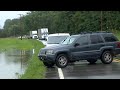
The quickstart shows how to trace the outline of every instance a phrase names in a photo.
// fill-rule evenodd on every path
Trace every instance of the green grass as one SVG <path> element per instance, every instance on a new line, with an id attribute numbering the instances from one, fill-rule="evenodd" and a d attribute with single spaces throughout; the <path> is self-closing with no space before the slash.
<path id="1" fill-rule="evenodd" d="M 115 37 L 116 35 L 117 37 L 120 41 L 120 32 L 118 31 L 114 33 Z"/>
<path id="2" fill-rule="evenodd" d="M 20 49 L 29 50 L 33 48 L 34 48 L 34 46 L 32 42 L 32 40 L 28 40 L 26 39 L 21 40 L 16 38 L 0 38 L 0 50 L 5 49 L 15 48 Z"/>
<path id="3" fill-rule="evenodd" d="M 29 39 L 25 39 L 21 40 L 16 38 L 0 38 L 0 51 L 2 51 L 14 48 L 16 49 L 25 50 L 30 50 L 35 49 L 35 53 L 31 56 L 33 57 L 28 61 L 28 66 L 24 74 L 22 75 L 20 75 L 20 79 L 40 79 L 44 78 L 45 75 L 44 74 L 46 70 L 42 62 L 38 59 L 37 54 L 38 56 L 39 50 L 43 47 L 45 46 L 40 42 L 36 40 Z"/>
<path id="4" fill-rule="evenodd" d="M 35 50 L 35 52 L 33 56 L 29 61 L 29 64 L 27 70 L 26 70 L 24 75 L 21 76 L 21 79 L 41 79 L 46 78 L 44 76 L 46 75 L 44 75 L 46 70 L 43 64 L 38 58 L 38 56 L 37 58 L 40 48 L 44 47 L 43 46 L 40 42 L 36 40 L 32 40 L 33 45 Z"/>

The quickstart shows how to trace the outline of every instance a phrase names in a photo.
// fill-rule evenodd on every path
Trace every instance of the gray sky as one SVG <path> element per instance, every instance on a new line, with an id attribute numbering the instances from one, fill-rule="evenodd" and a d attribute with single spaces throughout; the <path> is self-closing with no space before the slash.
<path id="1" fill-rule="evenodd" d="M 26 13 L 29 11 L 0 11 L 0 28 L 3 28 L 5 20 L 7 19 L 11 19 L 18 18 L 21 16 L 17 14 L 21 14 L 26 15 Z"/>

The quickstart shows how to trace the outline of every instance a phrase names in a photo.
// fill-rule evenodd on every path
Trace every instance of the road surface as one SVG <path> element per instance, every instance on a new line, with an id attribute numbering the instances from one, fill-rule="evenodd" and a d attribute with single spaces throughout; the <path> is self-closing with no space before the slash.
<path id="1" fill-rule="evenodd" d="M 102 63 L 99 61 L 95 64 L 91 65 L 86 61 L 76 62 L 75 64 L 71 65 L 69 65 L 65 68 L 61 69 L 64 77 L 64 79 L 120 79 L 120 63 L 119 61 L 115 61 L 114 59 L 113 63 L 109 64 L 106 64 L 108 65 Z M 47 68 L 46 77 L 46 79 L 60 79 L 60 75 L 59 74 L 58 69 L 56 66 L 53 68 Z"/>

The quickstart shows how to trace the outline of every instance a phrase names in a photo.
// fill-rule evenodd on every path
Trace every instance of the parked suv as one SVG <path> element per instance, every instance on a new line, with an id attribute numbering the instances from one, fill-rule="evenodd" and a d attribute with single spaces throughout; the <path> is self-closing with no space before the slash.
<path id="1" fill-rule="evenodd" d="M 113 60 L 113 56 L 117 56 L 115 55 L 120 54 L 120 43 L 118 39 L 112 33 L 108 32 L 93 32 L 91 33 L 82 33 L 78 35 L 73 35 L 69 37 L 62 42 L 58 45 L 56 45 L 48 47 L 42 48 L 39 53 L 38 56 L 41 61 L 43 61 L 44 65 L 50 67 L 52 67 L 55 63 L 59 68 L 63 68 L 67 66 L 69 62 L 73 62 L 81 60 L 86 60 L 90 63 L 92 64 L 96 62 L 97 60 L 101 60 L 103 64 L 110 64 Z"/>

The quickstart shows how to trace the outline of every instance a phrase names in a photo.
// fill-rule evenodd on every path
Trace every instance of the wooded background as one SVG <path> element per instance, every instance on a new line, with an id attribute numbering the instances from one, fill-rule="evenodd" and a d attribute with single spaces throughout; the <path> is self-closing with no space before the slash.
<path id="1" fill-rule="evenodd" d="M 12 19 L 13 20 L 7 19 L 4 24 L 4 28 L 2 29 L 0 33 L 0 37 L 7 37 L 14 36 L 18 36 L 22 34 L 23 35 L 29 35 L 29 31 L 37 30 L 41 28 L 48 28 L 50 34 L 51 33 L 62 33 L 79 34 L 80 32 L 87 31 L 108 31 L 115 32 L 120 31 L 120 11 L 30 11 L 27 15 L 23 16 L 20 17 L 22 18 Z"/>

